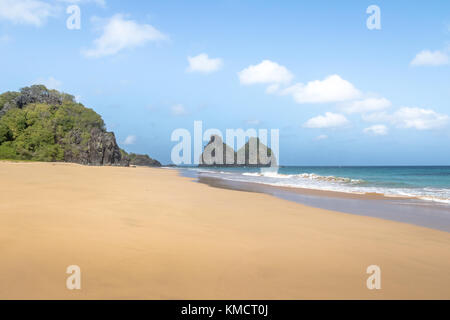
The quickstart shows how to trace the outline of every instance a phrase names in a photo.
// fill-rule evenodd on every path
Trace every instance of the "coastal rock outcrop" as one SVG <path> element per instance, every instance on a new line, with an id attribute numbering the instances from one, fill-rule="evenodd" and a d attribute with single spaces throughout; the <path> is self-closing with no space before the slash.
<path id="1" fill-rule="evenodd" d="M 238 167 L 242 166 L 255 167 L 266 167 L 277 166 L 277 161 L 271 149 L 264 144 L 257 138 L 251 137 L 245 145 L 236 152 L 231 147 L 224 143 L 221 137 L 216 135 L 212 135 L 209 142 L 205 147 L 204 150 L 200 157 L 199 166 L 202 167 Z"/>
<path id="2" fill-rule="evenodd" d="M 236 162 L 236 155 L 233 149 L 224 143 L 221 137 L 217 135 L 212 135 L 209 142 L 205 147 L 203 152 L 200 157 L 199 161 L 199 165 L 204 167 L 209 166 L 235 166 Z"/>
<path id="3" fill-rule="evenodd" d="M 149 157 L 148 155 L 143 155 L 131 153 L 129 155 L 128 153 L 129 163 L 130 165 L 141 166 L 156 167 L 160 167 L 161 163 L 158 161 Z"/>
<path id="4" fill-rule="evenodd" d="M 109 165 L 128 166 L 130 162 L 126 156 L 123 156 L 118 145 L 117 144 L 114 133 L 110 132 L 104 132 L 97 128 L 93 128 L 90 133 L 90 138 L 87 142 L 87 144 L 82 143 L 82 132 L 79 130 L 72 130 L 69 134 L 70 148 L 68 148 L 64 154 L 64 161 L 67 162 L 77 163 L 85 165 L 95 165 L 99 166 L 104 165 Z"/>
<path id="5" fill-rule="evenodd" d="M 276 158 L 271 149 L 261 142 L 259 138 L 251 137 L 246 144 L 237 151 L 237 163 L 243 166 L 252 167 L 270 167 L 277 166 L 277 162 Z"/>
<path id="6" fill-rule="evenodd" d="M 34 85 L 22 89 L 18 92 L 7 92 L 0 95 L 0 158 L 7 159 L 46 161 L 61 161 L 77 163 L 87 165 L 102 165 L 127 166 L 132 162 L 141 165 L 161 166 L 159 162 L 146 155 L 128 154 L 119 148 L 114 133 L 106 131 L 104 122 L 100 116 L 92 110 L 75 101 L 75 98 L 71 95 L 48 89 L 42 85 Z"/>

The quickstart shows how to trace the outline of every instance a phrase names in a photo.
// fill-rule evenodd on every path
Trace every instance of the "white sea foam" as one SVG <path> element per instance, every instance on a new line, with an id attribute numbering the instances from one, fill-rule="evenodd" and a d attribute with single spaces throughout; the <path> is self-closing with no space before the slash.
<path id="1" fill-rule="evenodd" d="M 312 173 L 292 174 L 280 174 L 276 172 L 266 171 L 268 172 L 254 173 L 242 173 L 243 176 L 262 177 L 274 178 L 283 179 L 306 179 L 320 181 L 340 182 L 351 183 L 360 183 L 364 181 L 362 180 L 352 179 L 348 178 L 331 176 L 323 176 Z"/>
<path id="2" fill-rule="evenodd" d="M 264 169 L 259 172 L 241 172 L 237 171 L 233 172 L 222 172 L 211 170 L 200 170 L 199 172 L 206 175 L 227 180 L 233 181 L 257 183 L 274 186 L 310 189 L 315 190 L 340 192 L 358 194 L 374 193 L 384 195 L 388 197 L 403 197 L 420 199 L 426 201 L 432 201 L 446 204 L 450 204 L 450 189 L 442 189 L 426 187 L 427 188 L 397 188 L 373 186 L 362 180 L 344 177 L 330 176 L 324 176 L 312 173 L 288 174 L 282 174 L 272 169 Z"/>

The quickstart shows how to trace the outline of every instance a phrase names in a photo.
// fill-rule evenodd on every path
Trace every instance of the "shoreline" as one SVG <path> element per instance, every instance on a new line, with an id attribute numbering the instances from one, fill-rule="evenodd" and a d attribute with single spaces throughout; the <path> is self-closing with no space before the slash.
<path id="1" fill-rule="evenodd" d="M 3 262 L 0 266 L 0 299 L 450 299 L 449 233 L 392 221 L 314 208 L 261 193 L 218 189 L 179 176 L 178 171 L 155 168 L 93 167 L 70 164 L 39 163 L 13 164 L 0 162 L 0 173 L 3 183 L 0 188 L 0 253 Z M 82 291 L 70 291 L 65 288 L 68 265 L 79 265 L 82 272 Z M 382 269 L 382 290 L 368 290 L 366 268 L 374 263 Z"/>
<path id="2" fill-rule="evenodd" d="M 365 177 L 357 177 L 350 178 L 343 173 L 332 172 L 324 173 L 320 173 L 321 169 L 370 169 L 385 168 L 410 169 L 423 168 L 427 169 L 432 168 L 443 168 L 443 170 L 450 170 L 450 166 L 350 166 L 346 167 L 326 166 L 309 167 L 293 166 L 283 166 L 276 168 L 278 172 L 272 171 L 268 171 L 268 173 L 275 173 L 275 176 L 269 175 L 265 175 L 264 168 L 255 168 L 262 171 L 256 171 L 251 167 L 242 167 L 238 169 L 245 169 L 245 172 L 239 171 L 227 170 L 227 168 L 215 167 L 208 168 L 198 167 L 177 167 L 177 169 L 185 171 L 189 175 L 188 171 L 193 171 L 192 176 L 196 176 L 196 174 L 242 183 L 258 184 L 294 192 L 300 192 L 304 194 L 323 195 L 331 197 L 342 197 L 358 199 L 404 200 L 409 201 L 416 201 L 420 204 L 427 204 L 439 206 L 446 208 L 450 211 L 450 195 L 447 197 L 435 194 L 441 191 L 440 188 L 447 189 L 447 186 L 430 186 L 414 184 L 407 186 L 409 182 L 404 182 L 384 180 L 384 183 L 394 183 L 405 184 L 401 187 L 389 187 L 381 185 L 375 186 L 373 181 L 365 181 Z M 319 186 L 312 184 L 306 186 L 296 184 L 294 179 L 291 183 L 290 180 L 292 176 L 315 176 L 319 180 L 357 182 L 368 182 L 366 186 L 352 188 L 347 185 L 340 185 L 340 189 L 332 185 Z M 244 176 L 258 177 L 267 177 L 271 179 L 278 178 L 278 180 L 263 180 L 245 179 Z M 304 169 L 303 173 L 279 171 L 288 168 L 299 169 Z M 428 193 L 417 194 L 416 190 L 426 190 L 434 193 Z M 312 171 L 313 168 L 320 172 Z M 281 180 L 277 175 L 284 178 Z M 389 177 L 384 177 L 384 179 L 389 179 Z"/>
<path id="3" fill-rule="evenodd" d="M 212 187 L 249 192 L 255 192 L 267 194 L 282 199 L 291 201 L 316 208 L 329 210 L 344 213 L 360 215 L 416 225 L 441 231 L 450 232 L 450 207 L 446 205 L 441 205 L 438 203 L 428 203 L 422 200 L 416 198 L 404 197 L 389 197 L 378 194 L 357 194 L 331 191 L 289 187 L 276 186 L 252 182 L 246 182 L 223 179 L 218 177 L 202 176 L 202 174 L 195 174 L 187 173 L 183 170 L 179 170 L 181 176 L 186 176 L 196 179 L 198 183 L 203 183 Z"/>

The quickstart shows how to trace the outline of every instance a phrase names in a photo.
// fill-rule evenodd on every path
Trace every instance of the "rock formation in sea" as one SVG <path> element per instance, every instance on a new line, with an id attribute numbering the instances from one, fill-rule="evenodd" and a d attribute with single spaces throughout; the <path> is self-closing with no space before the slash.
<path id="1" fill-rule="evenodd" d="M 199 162 L 199 166 L 205 167 L 208 166 L 235 166 L 236 160 L 236 155 L 233 149 L 224 143 L 221 137 L 217 135 L 212 135 L 209 142 L 205 147 L 203 152 L 200 157 Z"/>
<path id="2" fill-rule="evenodd" d="M 199 166 L 202 167 L 238 167 L 242 166 L 253 167 L 264 167 L 277 166 L 277 161 L 271 149 L 264 144 L 257 138 L 251 137 L 245 145 L 236 152 L 231 147 L 224 143 L 221 137 L 216 135 L 212 135 L 209 142 L 205 147 L 204 150 L 200 157 Z"/>
<path id="3" fill-rule="evenodd" d="M 247 143 L 237 151 L 237 164 L 241 166 L 252 167 L 271 167 L 277 166 L 277 162 L 276 158 L 271 149 L 261 142 L 259 138 L 250 137 Z"/>

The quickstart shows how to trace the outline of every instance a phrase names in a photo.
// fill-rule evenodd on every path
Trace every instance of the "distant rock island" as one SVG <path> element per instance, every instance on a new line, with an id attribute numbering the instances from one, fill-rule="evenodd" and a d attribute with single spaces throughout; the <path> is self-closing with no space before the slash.
<path id="1" fill-rule="evenodd" d="M 223 167 L 236 165 L 236 154 L 232 148 L 227 145 L 223 142 L 221 137 L 216 135 L 211 135 L 209 143 L 205 147 L 203 152 L 200 157 L 199 165 L 204 167 L 209 166 L 223 166 Z"/>
<path id="2" fill-rule="evenodd" d="M 276 158 L 273 154 L 271 149 L 261 142 L 258 138 L 250 137 L 246 144 L 243 146 L 236 152 L 231 147 L 224 143 L 221 137 L 217 135 L 212 135 L 209 141 L 200 157 L 199 162 L 199 167 L 266 167 L 277 166 L 277 162 Z"/>
<path id="3" fill-rule="evenodd" d="M 30 87 L 23 88 L 18 92 L 7 92 L 0 95 L 0 159 L 43 161 L 56 161 L 77 163 L 85 165 L 101 165 L 124 166 L 134 165 L 143 166 L 162 166 L 159 162 L 146 155 L 130 154 L 119 148 L 113 132 L 107 132 L 102 118 L 94 111 L 76 102 L 74 96 L 49 89 L 42 85 L 34 85 Z"/>

